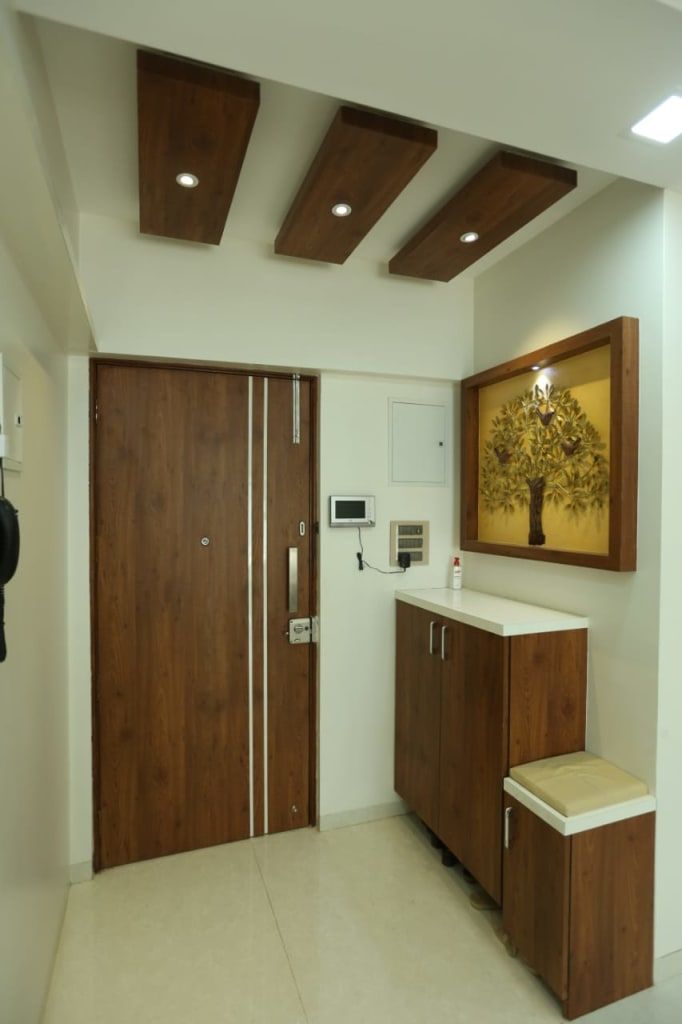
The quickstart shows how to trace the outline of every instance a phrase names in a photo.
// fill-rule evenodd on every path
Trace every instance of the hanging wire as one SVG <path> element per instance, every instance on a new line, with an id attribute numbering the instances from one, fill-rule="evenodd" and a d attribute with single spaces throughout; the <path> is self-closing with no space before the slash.
<path id="1" fill-rule="evenodd" d="M 384 570 L 374 566 L 365 560 L 364 555 L 364 548 L 362 539 L 361 528 L 357 526 L 360 547 L 361 551 L 358 553 L 358 557 L 361 567 L 366 567 L 384 575 L 403 574 L 406 572 L 406 568 L 401 568 L 394 570 Z"/>

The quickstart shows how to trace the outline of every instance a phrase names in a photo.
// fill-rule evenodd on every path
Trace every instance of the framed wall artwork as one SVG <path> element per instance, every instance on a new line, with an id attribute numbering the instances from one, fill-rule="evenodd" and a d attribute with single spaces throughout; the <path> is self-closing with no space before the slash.
<path id="1" fill-rule="evenodd" d="M 636 567 L 638 421 L 638 319 L 621 317 L 466 379 L 462 383 L 462 502 L 461 547 L 465 550 L 629 572 Z"/>

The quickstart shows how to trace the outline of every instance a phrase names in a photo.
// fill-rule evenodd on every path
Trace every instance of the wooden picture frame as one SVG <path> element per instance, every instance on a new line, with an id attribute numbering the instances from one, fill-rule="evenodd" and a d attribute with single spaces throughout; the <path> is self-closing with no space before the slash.
<path id="1" fill-rule="evenodd" d="M 636 565 L 638 435 L 639 323 L 637 318 L 621 317 L 462 380 L 461 538 L 462 550 L 618 571 L 635 571 Z M 610 350 L 610 390 L 608 478 L 608 551 L 603 554 L 540 546 L 516 544 L 491 542 L 479 539 L 479 462 L 480 458 L 479 409 L 481 389 L 529 373 L 535 368 L 542 369 L 608 345 Z"/>

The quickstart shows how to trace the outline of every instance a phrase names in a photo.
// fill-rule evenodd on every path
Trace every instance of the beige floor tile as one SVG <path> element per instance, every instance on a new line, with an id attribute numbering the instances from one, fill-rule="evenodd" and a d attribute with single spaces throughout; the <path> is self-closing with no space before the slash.
<path id="1" fill-rule="evenodd" d="M 557 1024 L 562 1019 L 557 1002 L 518 960 L 510 959 L 494 934 L 495 914 L 473 910 L 469 902 L 470 889 L 458 870 L 443 869 L 422 828 L 412 817 L 401 817 L 321 834 L 308 829 L 116 869 L 72 889 L 44 1024 L 320 1024 Z M 590 1024 L 678 1024 L 682 1018 L 682 977 L 586 1017 Z"/>
<path id="2" fill-rule="evenodd" d="M 250 843 L 240 843 L 110 870 L 71 891 L 45 1022 L 51 1024 L 205 1024 L 296 1024 L 305 1020 L 297 992 Z"/>
<path id="3" fill-rule="evenodd" d="M 254 846 L 310 1021 L 319 1024 L 364 1021 L 398 1024 L 429 1020 L 429 1024 L 503 1021 L 510 1024 L 556 1022 L 562 1018 L 556 1003 L 519 962 L 511 960 L 493 934 L 493 915 L 473 910 L 468 902 L 470 890 L 457 871 L 444 869 L 424 833 L 411 818 L 396 818 L 328 833 L 289 833 L 256 841 Z"/>

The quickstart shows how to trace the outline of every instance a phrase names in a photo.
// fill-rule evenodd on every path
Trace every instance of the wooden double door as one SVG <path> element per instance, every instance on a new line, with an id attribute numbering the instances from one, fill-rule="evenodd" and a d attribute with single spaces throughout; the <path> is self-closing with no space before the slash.
<path id="1" fill-rule="evenodd" d="M 95 861 L 97 869 L 304 826 L 314 819 L 315 658 L 313 645 L 288 643 L 288 620 L 315 614 L 314 380 L 259 376 L 199 369 L 99 362 L 93 365 L 93 604 L 95 819 Z"/>

